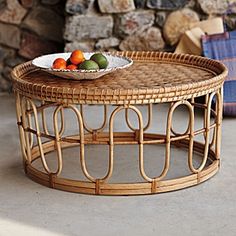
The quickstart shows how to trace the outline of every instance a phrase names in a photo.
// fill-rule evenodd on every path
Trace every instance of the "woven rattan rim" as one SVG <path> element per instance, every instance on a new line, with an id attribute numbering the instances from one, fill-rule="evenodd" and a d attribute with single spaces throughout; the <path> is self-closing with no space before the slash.
<path id="1" fill-rule="evenodd" d="M 33 66 L 30 61 L 15 67 L 12 72 L 13 86 L 14 90 L 25 96 L 42 100 L 56 102 L 91 104 L 141 104 L 167 102 L 201 96 L 211 92 L 215 91 L 221 87 L 227 74 L 227 68 L 220 62 L 202 57 L 185 54 L 175 54 L 163 52 L 133 52 L 128 51 L 124 52 L 115 52 L 112 54 L 129 57 L 134 60 L 134 64 L 130 68 L 112 73 L 94 81 L 74 81 L 62 79 L 48 74 Z"/>

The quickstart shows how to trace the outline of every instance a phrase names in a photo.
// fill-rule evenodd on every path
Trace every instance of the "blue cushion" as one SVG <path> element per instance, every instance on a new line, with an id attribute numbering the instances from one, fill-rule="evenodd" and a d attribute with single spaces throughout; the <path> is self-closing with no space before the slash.
<path id="1" fill-rule="evenodd" d="M 219 60 L 227 66 L 229 73 L 224 84 L 224 106 L 223 111 L 224 115 L 236 116 L 236 30 L 231 32 L 227 32 L 220 34 L 210 35 L 206 35 L 202 37 L 202 41 L 203 53 L 204 56 L 209 58 Z"/>

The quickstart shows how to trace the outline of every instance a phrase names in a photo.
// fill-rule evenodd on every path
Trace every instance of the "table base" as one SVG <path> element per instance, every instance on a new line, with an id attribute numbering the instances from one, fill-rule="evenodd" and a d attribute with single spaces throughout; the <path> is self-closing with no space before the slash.
<path id="1" fill-rule="evenodd" d="M 25 161 L 25 172 L 29 178 L 36 182 L 45 186 L 61 190 L 72 192 L 89 194 L 112 195 L 134 195 L 149 194 L 165 192 L 181 189 L 192 186 L 197 185 L 205 181 L 215 175 L 219 169 L 219 165 L 220 161 L 216 159 L 215 154 L 212 150 L 211 152 L 210 150 L 208 160 L 211 164 L 201 171 L 197 173 L 182 177 L 174 179 L 158 181 L 159 182 L 149 182 L 121 183 L 109 183 L 98 181 L 92 182 L 75 180 L 63 178 L 43 172 L 37 169 L 33 166 L 33 162 L 40 158 L 40 153 L 38 147 L 34 147 L 32 150 L 32 165 Z M 204 153 L 205 146 L 198 142 L 194 142 L 194 152 L 198 153 L 199 155 L 203 155 Z M 45 154 L 50 152 L 55 151 L 55 146 L 53 141 L 42 144 L 45 151 Z M 189 140 L 182 140 L 179 142 L 174 142 L 173 145 L 179 148 L 188 148 Z M 114 133 L 118 136 L 122 136 L 123 140 L 126 136 L 128 143 L 132 134 L 133 133 Z M 77 146 L 79 146 L 75 144 L 66 142 L 62 142 L 62 148 L 67 148 Z M 160 138 L 160 135 L 150 134 L 146 134 L 146 138 Z M 108 133 L 103 135 L 108 137 Z M 79 138 L 77 137 L 67 137 L 70 138 Z"/>
<path id="2" fill-rule="evenodd" d="M 131 104 L 115 105 L 112 112 L 108 116 L 107 105 L 104 105 L 104 120 L 101 127 L 95 129 L 88 126 L 85 120 L 83 104 L 79 106 L 72 104 L 54 103 L 50 103 L 43 101 L 35 101 L 32 99 L 16 93 L 16 103 L 18 124 L 25 172 L 32 180 L 46 186 L 53 188 L 72 192 L 103 195 L 128 195 L 151 194 L 171 191 L 180 189 L 199 184 L 213 176 L 219 168 L 219 165 L 222 110 L 222 90 L 217 91 L 205 96 L 205 104 L 197 103 L 194 98 L 190 101 L 184 100 L 169 103 L 169 109 L 167 114 L 165 134 L 148 133 L 147 131 L 152 122 L 152 105 L 148 103 L 148 115 L 147 124 L 144 126 L 143 116 L 139 109 L 135 106 Z M 137 145 L 139 152 L 138 157 L 140 174 L 145 182 L 121 183 L 109 183 L 114 167 L 114 145 Z M 108 170 L 104 177 L 98 178 L 89 173 L 86 163 L 86 159 L 84 151 L 85 145 L 95 145 L 93 144 L 106 145 L 109 147 L 108 163 Z M 62 149 L 79 146 L 80 166 L 87 181 L 83 181 L 75 179 L 67 179 L 60 176 L 63 166 L 64 159 Z M 157 149 L 159 144 L 165 145 L 164 165 L 161 173 L 156 177 L 149 176 L 146 172 L 144 164 L 144 145 L 157 145 Z M 188 152 L 187 165 L 192 174 L 185 176 L 172 179 L 165 179 L 170 167 L 171 152 L 170 151 L 172 146 L 185 149 Z M 173 115 L 175 110 L 182 105 L 187 108 L 189 120 L 186 131 L 182 133 L 177 133 L 172 126 Z M 75 114 L 77 122 L 77 130 L 74 135 L 68 136 L 65 135 L 65 126 L 64 111 L 69 110 Z M 114 120 L 116 116 L 121 110 L 125 110 L 125 121 L 131 132 L 114 132 Z M 203 112 L 203 127 L 197 130 L 194 128 L 194 108 L 200 108 Z M 56 170 L 51 170 L 47 161 L 47 154 L 54 151 L 58 154 L 56 156 L 57 166 Z M 46 114 L 48 108 L 53 109 L 52 117 L 53 123 L 53 131 L 49 131 L 45 112 Z M 129 111 L 131 110 L 136 114 L 138 122 L 138 127 L 133 127 L 129 119 Z M 198 167 L 194 166 L 193 161 L 193 153 L 196 153 L 202 157 L 202 161 Z M 35 160 L 41 160 L 43 171 L 34 166 Z M 202 133 L 205 142 L 199 142 L 194 139 Z M 215 108 L 212 110 L 212 101 L 215 101 Z M 214 132 L 210 138 L 210 131 Z M 108 132 L 104 131 L 108 126 Z M 211 164 L 206 165 L 207 161 Z"/>

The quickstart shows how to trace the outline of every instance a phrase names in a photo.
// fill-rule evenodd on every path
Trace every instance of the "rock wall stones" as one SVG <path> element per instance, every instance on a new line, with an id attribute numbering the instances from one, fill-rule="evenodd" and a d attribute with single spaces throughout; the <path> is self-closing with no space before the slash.
<path id="1" fill-rule="evenodd" d="M 19 27 L 18 27 L 14 25 L 10 25 L 2 23 L 0 23 L 0 44 L 2 44 L 11 48 L 18 49 L 20 48 L 21 34 Z"/>
<path id="2" fill-rule="evenodd" d="M 225 0 L 208 0 L 210 1 L 202 0 L 198 0 L 198 4 L 199 3 L 201 8 L 205 13 L 210 15 L 215 14 L 222 14 L 226 13 L 227 10 L 229 6 L 230 2 L 231 1 Z"/>
<path id="3" fill-rule="evenodd" d="M 161 50 L 163 49 L 165 44 L 163 39 L 162 38 L 160 29 L 159 29 L 155 27 L 150 27 L 149 29 L 143 32 L 133 35 L 130 36 L 124 39 L 119 46 L 119 49 L 126 51 L 147 51 L 149 50 L 154 51 Z"/>
<path id="4" fill-rule="evenodd" d="M 142 0 L 87 0 L 67 0 L 66 8 L 67 18 L 64 37 L 66 41 L 65 50 L 73 50 L 78 48 L 85 49 L 89 51 L 94 50 L 168 50 L 172 51 L 183 33 L 188 30 L 191 23 L 211 17 L 220 15 L 224 15 L 226 22 L 231 30 L 236 26 L 236 7 L 235 0 Z"/>
<path id="5" fill-rule="evenodd" d="M 64 46 L 63 40 L 64 18 L 65 1 L 55 0 L 1 0 L 0 3 L 0 92 L 11 90 L 10 72 L 14 66 L 27 60 L 29 60 L 35 57 L 43 54 L 55 52 L 63 50 Z"/>
<path id="6" fill-rule="evenodd" d="M 38 35 L 41 35 L 49 40 L 60 42 L 64 41 L 63 40 L 62 36 L 64 25 L 64 18 L 62 17 L 56 12 L 54 10 L 44 6 L 38 6 L 34 8 L 33 8 L 29 13 L 22 23 L 23 27 L 30 30 L 34 32 Z"/>
<path id="7" fill-rule="evenodd" d="M 189 1 L 190 0 L 173 0 L 147 0 L 147 6 L 150 8 L 161 10 L 176 10 L 185 6 Z"/>
<path id="8" fill-rule="evenodd" d="M 64 38 L 66 41 L 65 50 L 71 50 L 76 49 L 79 44 L 90 51 L 95 49 L 96 50 L 162 50 L 165 45 L 163 39 L 161 30 L 155 22 L 156 14 L 155 16 L 156 10 L 148 9 L 147 6 L 146 1 L 132 0 L 113 0 L 109 1 L 105 0 L 97 0 L 85 6 L 84 1 L 80 0 L 68 0 L 66 6 L 67 17 L 65 29 Z M 96 8 L 94 11 L 88 10 Z M 90 45 L 94 45 L 93 49 Z"/>
<path id="9" fill-rule="evenodd" d="M 185 31 L 189 30 L 190 24 L 195 22 L 199 21 L 199 17 L 197 13 L 194 11 L 188 8 L 183 8 L 183 9 L 175 11 L 171 13 L 170 13 L 165 22 L 163 30 L 163 33 L 166 40 L 170 45 L 175 45 L 179 40 L 181 36 Z"/>
<path id="10" fill-rule="evenodd" d="M 25 15 L 26 15 L 27 11 L 24 7 L 21 6 L 17 0 L 7 0 L 6 2 L 6 6 L 1 10 L 0 17 L 0 21 L 2 22 L 16 24 L 20 24 Z"/>
<path id="11" fill-rule="evenodd" d="M 106 38 L 111 36 L 112 35 L 113 25 L 113 18 L 110 16 L 92 16 L 90 15 L 86 16 L 80 15 L 77 15 L 70 17 L 67 19 L 66 30 L 65 28 L 64 38 L 69 41 L 76 41 L 78 40 L 89 39 Z"/>
<path id="12" fill-rule="evenodd" d="M 131 11 L 135 9 L 135 6 L 133 0 L 121 0 L 123 1 L 112 0 L 106 1 L 108 0 L 98 0 L 98 4 L 101 12 L 104 13 L 116 13 L 127 12 Z"/>
<path id="13" fill-rule="evenodd" d="M 66 12 L 70 14 L 86 14 L 92 10 L 94 9 L 94 0 L 67 0 L 66 5 Z"/>
<path id="14" fill-rule="evenodd" d="M 154 12 L 152 11 L 140 10 L 138 11 L 134 11 L 124 14 L 118 14 L 116 17 L 116 30 L 117 34 L 122 36 L 122 35 L 126 36 L 127 35 L 132 35 L 139 32 L 142 32 L 149 28 L 153 25 L 155 18 Z"/>

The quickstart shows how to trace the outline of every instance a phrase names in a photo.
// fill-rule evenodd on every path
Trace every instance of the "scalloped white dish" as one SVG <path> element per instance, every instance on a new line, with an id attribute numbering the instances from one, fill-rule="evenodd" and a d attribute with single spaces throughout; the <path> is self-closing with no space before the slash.
<path id="1" fill-rule="evenodd" d="M 108 66 L 106 69 L 92 70 L 71 70 L 63 69 L 65 70 L 57 69 L 52 69 L 52 65 L 53 61 L 57 58 L 62 58 L 66 60 L 70 57 L 71 53 L 58 53 L 45 55 L 35 58 L 32 62 L 33 65 L 51 74 L 68 79 L 81 80 L 89 79 L 89 80 L 98 78 L 114 71 L 126 68 L 132 65 L 133 63 L 132 59 L 126 57 L 120 56 L 115 56 L 108 53 L 103 52 L 102 54 L 107 58 L 108 62 Z M 91 52 L 87 53 L 84 53 L 85 59 L 89 59 L 94 53 L 95 52 Z"/>

